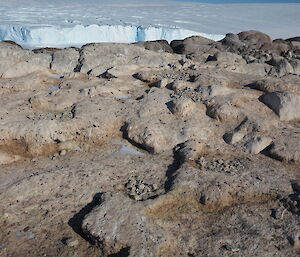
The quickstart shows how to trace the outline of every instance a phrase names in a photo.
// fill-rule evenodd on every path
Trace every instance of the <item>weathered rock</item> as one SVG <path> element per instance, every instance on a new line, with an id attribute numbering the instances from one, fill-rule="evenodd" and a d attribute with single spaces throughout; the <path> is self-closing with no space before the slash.
<path id="1" fill-rule="evenodd" d="M 37 56 L 38 54 L 34 55 L 30 55 L 29 57 L 23 57 L 22 60 L 14 64 L 4 71 L 1 77 L 6 78 L 20 77 L 36 72 L 46 72 L 50 69 L 51 56 L 42 54 L 39 56 Z"/>
<path id="2" fill-rule="evenodd" d="M 75 70 L 97 76 L 103 73 L 112 67 L 121 67 L 125 65 L 129 65 L 150 66 L 158 68 L 162 66 L 167 66 L 171 62 L 175 61 L 176 58 L 169 56 L 168 53 L 160 53 L 146 50 L 136 45 L 132 44 L 119 44 L 100 43 L 96 44 L 89 44 L 82 47 L 80 51 L 79 64 Z"/>
<path id="3" fill-rule="evenodd" d="M 268 65 L 269 64 L 257 63 L 248 63 L 250 64 L 243 65 L 239 67 L 238 67 L 237 71 L 241 73 L 249 74 L 254 75 L 261 76 L 265 76 L 271 72 L 272 66 Z"/>
<path id="4" fill-rule="evenodd" d="M 8 256 L 100 256 L 254 256 L 296 256 L 298 249 L 290 245 L 299 227 L 299 178 L 298 165 L 300 161 L 299 140 L 299 76 L 295 74 L 284 74 L 280 78 L 277 67 L 264 63 L 277 58 L 289 63 L 295 73 L 298 68 L 298 58 L 294 49 L 291 41 L 277 40 L 270 44 L 269 39 L 259 32 L 242 35 L 229 34 L 220 43 L 197 37 L 171 43 L 173 47 L 186 51 L 185 56 L 168 53 L 166 42 L 150 42 L 135 44 L 90 44 L 81 48 L 25 50 L 11 43 L 0 43 L 0 101 L 2 105 L 0 109 L 0 209 L 4 211 L 0 219 L 0 242 L 7 244 L 1 250 Z M 203 63 L 210 54 L 216 60 Z M 84 240 L 72 233 L 78 233 Z"/>
<path id="5" fill-rule="evenodd" d="M 281 53 L 289 51 L 292 48 L 290 43 L 284 40 L 278 39 L 277 40 L 273 40 L 272 44 L 273 48 L 273 52 L 274 51 L 279 54 L 281 54 Z"/>
<path id="6" fill-rule="evenodd" d="M 280 76 L 291 73 L 294 73 L 294 68 L 288 60 L 283 57 L 279 56 L 273 56 L 273 58 L 267 63 L 275 67 L 279 75 Z"/>
<path id="7" fill-rule="evenodd" d="M 84 219 L 82 227 L 85 232 L 99 247 L 101 251 L 105 256 L 125 251 L 127 256 L 134 256 L 141 257 L 146 255 L 155 257 L 159 247 L 162 244 L 166 241 L 163 232 L 159 227 L 154 225 L 148 217 L 144 213 L 147 204 L 140 202 L 136 202 L 121 194 L 115 194 L 115 195 L 107 193 L 101 197 L 102 201 L 101 205 L 96 208 Z"/>
<path id="8" fill-rule="evenodd" d="M 133 75 L 136 78 L 144 82 L 153 83 L 155 83 L 161 80 L 162 79 L 163 79 L 161 75 L 161 74 L 154 72 L 145 71 L 143 72 L 139 72 Z"/>
<path id="9" fill-rule="evenodd" d="M 298 50 L 300 50 L 300 42 L 298 41 L 291 41 L 292 49 L 296 52 Z M 298 54 L 299 56 L 299 53 Z"/>
<path id="10" fill-rule="evenodd" d="M 294 191 L 300 193 L 300 182 L 296 182 L 298 181 L 294 182 L 291 184 L 291 185 Z"/>
<path id="11" fill-rule="evenodd" d="M 185 81 L 180 80 L 176 80 L 171 83 L 171 87 L 174 91 L 178 91 L 183 89 L 191 87 L 191 83 L 189 83 Z"/>
<path id="12" fill-rule="evenodd" d="M 240 39 L 238 35 L 231 33 L 227 34 L 226 34 L 225 38 L 220 41 L 226 50 L 232 51 L 233 52 L 237 52 L 238 50 L 239 49 L 245 46 L 245 42 L 244 44 Z"/>
<path id="13" fill-rule="evenodd" d="M 7 164 L 9 164 L 17 161 L 21 159 L 22 159 L 22 157 L 14 154 L 8 153 L 4 151 L 1 151 L 0 149 L 0 165 Z"/>
<path id="14" fill-rule="evenodd" d="M 210 44 L 211 44 L 215 41 L 199 36 L 192 36 L 194 37 L 190 37 L 183 40 L 175 40 L 170 43 L 172 44 L 170 44 L 174 52 L 180 54 L 186 54 L 197 53 L 201 52 L 201 53 L 210 49 Z"/>
<path id="15" fill-rule="evenodd" d="M 224 63 L 228 65 L 237 64 L 246 64 L 246 63 L 243 58 L 239 55 L 229 52 L 218 52 L 212 56 L 210 56 L 207 58 L 207 62 L 214 61 L 221 63 Z"/>
<path id="16" fill-rule="evenodd" d="M 53 59 L 51 63 L 51 69 L 57 72 L 58 73 L 64 73 L 73 72 L 77 65 L 78 65 L 79 53 L 77 49 L 73 48 L 67 48 L 62 50 L 56 51 L 53 54 Z"/>
<path id="17" fill-rule="evenodd" d="M 296 249 L 300 249 L 300 233 L 296 233 L 292 238 L 291 242 L 292 242 L 293 247 Z"/>
<path id="18" fill-rule="evenodd" d="M 222 122 L 227 122 L 231 120 L 238 121 L 243 119 L 245 115 L 242 112 L 226 99 L 222 100 L 224 101 L 218 100 L 214 101 L 214 100 L 207 103 L 207 110 L 206 114 L 210 117 L 214 119 L 219 120 Z"/>
<path id="19" fill-rule="evenodd" d="M 272 142 L 272 138 L 268 137 L 262 137 L 258 136 L 251 139 L 247 142 L 245 146 L 246 150 L 246 152 L 248 152 L 252 154 L 257 154 L 259 153 L 269 146 Z"/>
<path id="20" fill-rule="evenodd" d="M 185 163 L 177 173 L 174 181 L 173 188 L 178 188 L 190 186 L 194 191 L 203 207 L 209 210 L 219 210 L 232 205 L 246 201 L 259 201 L 268 198 L 270 199 L 279 194 L 283 195 L 289 191 L 289 181 L 286 179 L 280 187 L 275 177 L 282 179 L 280 172 L 273 173 L 274 177 L 270 180 L 267 181 L 263 179 L 269 176 L 265 173 L 270 173 L 268 165 L 258 166 L 249 159 L 245 159 L 241 157 L 232 157 L 228 159 L 224 153 L 222 159 L 217 153 L 211 154 L 214 156 L 207 154 L 196 160 L 196 167 L 189 167 Z M 260 178 L 260 179 L 255 178 L 254 174 Z M 198 175 L 200 171 L 201 176 Z"/>
<path id="21" fill-rule="evenodd" d="M 148 50 L 156 52 L 162 52 L 173 53 L 173 50 L 169 44 L 168 41 L 164 40 L 156 40 L 158 41 L 154 41 L 138 42 L 133 44 L 136 45 L 137 45 L 142 47 Z"/>
<path id="22" fill-rule="evenodd" d="M 203 98 L 207 99 L 212 98 L 218 96 L 226 95 L 231 94 L 235 91 L 227 87 L 222 86 L 218 86 L 212 85 L 210 86 L 200 86 L 197 88 L 197 92 L 199 92 Z"/>
<path id="23" fill-rule="evenodd" d="M 183 143 L 177 151 L 178 151 L 178 155 L 181 157 L 180 161 L 184 162 L 185 161 L 196 161 L 196 160 L 199 156 L 205 152 L 206 148 L 206 146 L 202 143 L 193 139 L 194 140 L 189 140 Z"/>
<path id="24" fill-rule="evenodd" d="M 280 78 L 267 78 L 260 80 L 254 82 L 249 85 L 249 87 L 266 92 L 283 91 L 285 91 L 291 93 L 300 94 L 300 83 L 299 76 L 293 75 L 287 75 Z"/>
<path id="25" fill-rule="evenodd" d="M 66 242 L 64 242 L 67 246 L 72 247 L 76 247 L 79 243 L 77 239 L 71 238 L 66 238 L 68 239 L 64 240 Z"/>
<path id="26" fill-rule="evenodd" d="M 293 73 L 299 75 L 300 75 L 300 60 L 295 58 L 291 60 L 290 59 L 290 64 L 291 64 L 294 70 Z"/>
<path id="27" fill-rule="evenodd" d="M 272 43 L 272 42 L 271 38 L 267 35 L 261 32 L 253 30 L 249 30 L 251 31 L 245 31 L 238 34 L 240 40 L 245 42 L 250 45 L 254 45 L 255 47 L 260 48 L 266 47 Z"/>
<path id="28" fill-rule="evenodd" d="M 189 99 L 179 98 L 181 99 L 178 99 L 172 103 L 172 113 L 176 115 L 183 116 L 187 116 L 193 113 L 197 107 L 196 103 L 193 100 Z"/>
<path id="29" fill-rule="evenodd" d="M 128 196 L 133 199 L 138 201 L 145 200 L 157 196 L 160 192 L 157 184 L 149 184 L 143 180 L 141 180 L 136 177 L 132 177 L 126 182 L 125 187 L 127 191 Z"/>
<path id="30" fill-rule="evenodd" d="M 22 49 L 18 45 L 14 45 L 9 43 L 1 42 L 0 47 L 0 56 L 2 60 L 0 66 L 0 77 L 7 78 L 19 77 L 27 75 L 31 73 L 38 72 L 46 72 L 50 69 L 51 55 L 49 54 L 44 54 L 40 53 L 36 54 L 30 51 Z"/>
<path id="31" fill-rule="evenodd" d="M 273 92 L 265 94 L 261 97 L 261 101 L 269 107 L 279 116 L 280 120 L 285 121 L 297 120 L 300 119 L 300 96 L 298 95 L 285 92 Z"/>
<path id="32" fill-rule="evenodd" d="M 273 143 L 268 153 L 272 158 L 282 161 L 289 162 L 299 162 L 300 160 L 299 133 L 298 129 L 297 131 L 286 132 L 276 138 Z"/>
<path id="33" fill-rule="evenodd" d="M 162 88 L 166 87 L 171 84 L 169 79 L 165 78 L 162 79 L 157 82 L 151 84 L 151 86 Z"/>
<path id="34" fill-rule="evenodd" d="M 247 134 L 257 131 L 259 125 L 254 122 L 253 122 L 247 118 L 245 118 L 234 130 L 225 134 L 224 137 L 223 136 L 225 142 L 229 144 L 235 144 L 242 140 Z"/>
<path id="35" fill-rule="evenodd" d="M 249 60 L 249 56 L 241 56 L 241 55 L 235 53 L 218 51 L 213 55 L 209 55 L 206 61 L 207 65 L 215 65 L 216 67 L 220 67 L 224 69 L 229 71 L 234 72 L 249 74 L 253 75 L 264 76 L 269 73 L 272 67 L 268 64 L 264 63 L 256 63 Z M 250 56 L 251 57 L 256 61 L 255 57 Z"/>

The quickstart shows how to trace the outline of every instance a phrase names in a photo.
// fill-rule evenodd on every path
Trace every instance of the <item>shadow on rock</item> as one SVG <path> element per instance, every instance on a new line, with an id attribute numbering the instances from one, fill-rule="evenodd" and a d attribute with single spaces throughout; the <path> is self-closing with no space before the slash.
<path id="1" fill-rule="evenodd" d="M 128 141 L 130 144 L 139 149 L 152 153 L 154 152 L 154 148 L 153 150 L 151 147 L 146 148 L 144 145 L 140 144 L 129 138 L 128 133 L 128 124 L 126 123 L 120 128 L 120 132 L 122 133 L 122 138 Z"/>
<path id="2" fill-rule="evenodd" d="M 82 228 L 82 224 L 84 219 L 86 215 L 90 213 L 94 208 L 102 203 L 102 197 L 103 193 L 96 193 L 93 197 L 93 198 L 92 202 L 91 202 L 84 207 L 69 220 L 68 223 L 69 226 L 72 227 L 73 231 L 78 234 L 87 241 L 93 245 L 94 245 L 94 242 L 89 238 L 86 235 L 83 231 Z"/>
<path id="3" fill-rule="evenodd" d="M 170 191 L 174 181 L 176 177 L 176 173 L 180 168 L 183 163 L 184 163 L 184 159 L 181 155 L 180 150 L 181 149 L 183 148 L 184 144 L 179 144 L 178 146 L 173 149 L 173 161 L 168 167 L 166 174 L 167 179 L 164 186 L 165 190 L 166 193 Z"/>
<path id="4" fill-rule="evenodd" d="M 130 247 L 126 247 L 126 248 L 121 249 L 119 252 L 114 254 L 108 255 L 108 257 L 128 257 L 130 253 Z"/>

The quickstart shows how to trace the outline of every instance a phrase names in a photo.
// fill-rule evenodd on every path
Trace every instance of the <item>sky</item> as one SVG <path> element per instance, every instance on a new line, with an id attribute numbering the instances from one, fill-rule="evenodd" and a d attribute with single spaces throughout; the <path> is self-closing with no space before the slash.
<path id="1" fill-rule="evenodd" d="M 300 3 L 300 0 L 176 0 L 174 1 L 188 2 L 192 2 L 209 3 L 223 4 L 230 3 Z"/>

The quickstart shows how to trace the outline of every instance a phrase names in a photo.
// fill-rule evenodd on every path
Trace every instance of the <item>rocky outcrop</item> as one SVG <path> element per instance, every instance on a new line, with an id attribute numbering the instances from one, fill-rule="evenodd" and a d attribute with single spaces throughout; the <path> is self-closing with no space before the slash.
<path id="1" fill-rule="evenodd" d="M 147 206 L 144 202 L 135 202 L 122 194 L 113 195 L 108 193 L 103 195 L 102 198 L 103 203 L 92 211 L 85 219 L 83 223 L 83 229 L 99 246 L 103 255 L 107 256 L 108 255 L 127 251 L 128 256 L 157 256 L 158 249 L 160 245 L 166 242 L 162 229 L 158 226 L 154 226 L 148 217 L 144 213 Z M 120 206 L 125 206 L 127 207 L 120 210 Z"/>
<path id="2" fill-rule="evenodd" d="M 241 41 L 246 43 L 246 44 L 255 46 L 255 48 L 261 49 L 265 49 L 269 47 L 271 45 L 272 41 L 270 37 L 268 35 L 258 31 L 252 30 L 248 31 L 240 32 L 238 35 L 238 36 Z"/>
<path id="3" fill-rule="evenodd" d="M 55 51 L 53 54 L 51 65 L 51 69 L 56 72 L 61 74 L 73 72 L 75 69 L 77 65 L 79 57 L 79 53 L 77 49 L 73 48 L 62 49 L 64 50 Z"/>
<path id="4" fill-rule="evenodd" d="M 14 45 L 10 43 L 4 42 L 0 42 L 1 46 L 0 55 L 1 60 L 0 69 L 0 77 L 5 78 L 21 77 L 31 73 L 38 72 L 45 72 L 49 71 L 51 59 L 51 56 L 47 54 L 37 54 L 31 51 L 25 50 L 21 48 L 17 45 Z"/>
<path id="5" fill-rule="evenodd" d="M 97 76 L 102 74 L 112 67 L 117 66 L 147 66 L 147 65 L 159 67 L 168 65 L 172 57 L 167 54 L 156 53 L 142 48 L 136 45 L 128 45 L 124 48 L 124 44 L 111 44 L 102 43 L 98 44 L 90 44 L 83 46 L 80 51 L 80 55 L 77 68 L 74 70 Z"/>
<path id="6" fill-rule="evenodd" d="M 216 42 L 200 37 L 192 37 L 169 44 L 165 41 L 143 42 L 135 44 L 119 44 L 97 43 L 86 45 L 80 48 L 26 50 L 10 42 L 0 42 L 0 101 L 2 105 L 0 112 L 0 210 L 0 251 L 6 256 L 138 256 L 282 256 L 293 257 L 299 255 L 299 174 L 300 152 L 299 136 L 300 90 L 298 39 L 274 40 L 261 32 L 249 31 L 236 34 L 227 34 L 223 40 Z"/>
<path id="7" fill-rule="evenodd" d="M 190 37 L 183 40 L 175 40 L 171 42 L 171 46 L 174 52 L 180 54 L 190 54 L 198 52 L 202 52 L 205 50 L 209 49 L 209 45 L 213 43 L 214 41 L 211 40 L 200 36 L 192 36 L 194 37 Z"/>
<path id="8" fill-rule="evenodd" d="M 280 78 L 266 78 L 259 80 L 256 81 L 250 84 L 249 85 L 250 88 L 256 89 L 265 92 L 283 91 L 298 94 L 300 94 L 300 83 L 299 76 L 295 75 L 287 75 Z"/>
<path id="9" fill-rule="evenodd" d="M 169 44 L 168 41 L 164 40 L 156 40 L 158 41 L 154 41 L 138 42 L 134 43 L 134 45 L 137 45 L 142 47 L 148 50 L 156 52 L 162 52 L 173 53 L 173 50 Z"/>
<path id="10" fill-rule="evenodd" d="M 261 101 L 267 105 L 269 107 L 278 115 L 280 119 L 285 121 L 298 120 L 300 119 L 299 110 L 300 112 L 300 95 L 293 94 L 285 92 L 272 92 L 266 94 L 262 96 Z"/>
<path id="11" fill-rule="evenodd" d="M 283 133 L 278 137 L 276 138 L 269 151 L 269 155 L 273 158 L 281 161 L 292 162 L 299 162 L 300 160 L 299 136 L 299 130 L 297 129 L 293 131 L 288 131 Z"/>

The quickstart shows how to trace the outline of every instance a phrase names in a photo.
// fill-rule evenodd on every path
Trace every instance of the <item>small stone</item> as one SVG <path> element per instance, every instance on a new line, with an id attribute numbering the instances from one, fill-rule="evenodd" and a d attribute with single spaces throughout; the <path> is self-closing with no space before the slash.
<path id="1" fill-rule="evenodd" d="M 70 247 L 74 247 L 78 245 L 79 243 L 77 239 L 73 238 L 69 238 L 65 240 L 65 244 Z"/>
<path id="2" fill-rule="evenodd" d="M 193 100 L 185 98 L 181 98 L 174 101 L 173 100 L 172 113 L 181 116 L 187 116 L 193 113 L 193 112 L 196 108 L 196 104 Z"/>
<path id="3" fill-rule="evenodd" d="M 177 91 L 182 90 L 186 88 L 189 88 L 190 86 L 191 85 L 187 82 L 180 80 L 176 80 L 172 82 L 172 86 L 171 86 L 174 91 Z"/>
<path id="4" fill-rule="evenodd" d="M 61 150 L 59 154 L 61 155 L 59 156 L 65 156 L 67 152 L 65 151 L 67 150 Z"/>
<path id="5" fill-rule="evenodd" d="M 75 148 L 74 146 L 74 151 L 83 152 L 84 152 L 84 150 L 78 146 L 76 146 Z"/>
<path id="6" fill-rule="evenodd" d="M 155 84 L 156 87 L 163 88 L 165 87 L 170 83 L 168 79 L 167 78 L 163 78 L 163 79 L 156 83 Z"/>
<path id="7" fill-rule="evenodd" d="M 49 159 L 54 160 L 58 155 L 58 153 L 54 153 L 56 154 L 50 155 L 48 157 Z"/>
<path id="8" fill-rule="evenodd" d="M 125 187 L 130 198 L 131 198 L 137 201 L 145 200 L 152 196 L 157 191 L 158 187 L 158 185 L 156 189 L 153 185 L 145 183 L 143 180 L 140 180 L 133 176 L 134 177 L 131 177 L 125 185 Z"/>

